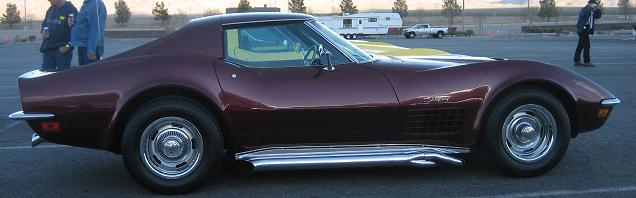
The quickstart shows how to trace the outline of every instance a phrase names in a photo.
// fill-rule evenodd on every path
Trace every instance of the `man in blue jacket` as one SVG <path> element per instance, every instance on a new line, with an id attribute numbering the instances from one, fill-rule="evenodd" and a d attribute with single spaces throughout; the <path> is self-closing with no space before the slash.
<path id="1" fill-rule="evenodd" d="M 85 65 L 101 59 L 104 52 L 104 39 L 107 10 L 102 0 L 84 0 L 83 4 L 77 16 L 71 32 L 71 41 L 68 46 L 78 47 L 78 55 L 79 65 Z"/>
<path id="2" fill-rule="evenodd" d="M 43 53 L 43 60 L 41 68 L 42 71 L 62 70 L 70 67 L 72 56 L 72 49 L 65 46 L 70 40 L 71 25 L 68 20 L 77 13 L 77 10 L 73 4 L 64 0 L 50 0 L 51 6 L 47 11 L 43 21 L 41 30 L 43 41 L 39 50 Z"/>
<path id="3" fill-rule="evenodd" d="M 596 7 L 598 7 L 600 3 L 600 0 L 589 0 L 587 5 L 580 10 L 576 27 L 579 39 L 575 53 L 574 60 L 574 66 L 589 66 L 591 67 L 596 66 L 591 63 L 590 52 L 591 45 L 590 40 L 590 35 L 594 34 L 595 27 L 595 23 L 596 19 L 600 19 L 602 15 L 602 10 Z M 581 52 L 585 53 L 584 54 L 584 64 L 581 63 L 580 58 Z"/>

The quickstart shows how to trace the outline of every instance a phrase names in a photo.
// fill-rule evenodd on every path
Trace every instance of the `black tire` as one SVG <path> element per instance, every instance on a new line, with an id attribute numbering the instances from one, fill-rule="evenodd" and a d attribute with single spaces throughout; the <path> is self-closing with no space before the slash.
<path id="1" fill-rule="evenodd" d="M 414 39 L 416 36 L 417 35 L 413 32 L 409 32 L 407 35 L 407 38 L 410 39 Z"/>
<path id="2" fill-rule="evenodd" d="M 444 38 L 445 34 L 443 31 L 438 31 L 436 37 L 437 38 L 441 39 Z"/>
<path id="3" fill-rule="evenodd" d="M 158 193 L 169 194 L 184 193 L 195 189 L 204 183 L 220 166 L 223 155 L 223 142 L 222 133 L 212 113 L 206 110 L 206 107 L 192 100 L 181 97 L 172 96 L 168 97 L 161 97 L 150 101 L 140 107 L 127 122 L 122 139 L 122 156 L 127 169 L 137 182 L 151 191 Z M 180 118 L 192 124 L 200 136 L 199 140 L 203 145 L 203 147 L 197 146 L 201 151 L 198 160 L 193 160 L 193 168 L 188 169 L 188 173 L 179 178 L 162 178 L 150 169 L 142 156 L 142 142 L 141 142 L 143 131 L 159 131 L 155 129 L 147 130 L 147 127 L 159 120 L 166 117 L 175 118 Z M 191 149 L 183 144 L 183 147 L 179 147 L 181 152 L 182 148 Z M 193 150 L 194 144 L 190 144 Z M 159 157 L 153 156 L 156 160 Z M 179 127 L 175 125 L 171 123 L 172 126 Z"/>
<path id="4" fill-rule="evenodd" d="M 488 116 L 481 140 L 482 146 L 485 150 L 485 154 L 501 169 L 508 175 L 516 177 L 529 177 L 541 175 L 549 171 L 559 163 L 567 150 L 569 144 L 571 132 L 570 121 L 566 110 L 562 103 L 554 96 L 547 92 L 539 88 L 531 87 L 525 87 L 512 92 L 506 95 L 494 105 Z M 506 136 L 504 125 L 508 126 L 506 119 L 510 120 L 510 114 L 526 107 L 531 107 L 546 110 L 543 115 L 551 114 L 556 127 L 553 127 L 556 131 L 552 138 L 541 138 L 552 140 L 546 145 L 553 145 L 548 150 L 540 153 L 544 153 L 532 161 L 525 159 L 520 159 L 510 147 L 514 147 L 512 142 L 513 140 L 504 139 Z M 520 125 L 511 128 L 517 129 L 518 132 L 511 132 L 515 134 L 522 134 L 524 130 L 518 130 Z M 513 119 L 532 114 L 514 114 Z M 532 152 L 530 148 L 520 152 Z M 534 134 L 535 130 L 529 130 Z M 522 136 L 515 136 L 513 137 L 517 138 Z"/>

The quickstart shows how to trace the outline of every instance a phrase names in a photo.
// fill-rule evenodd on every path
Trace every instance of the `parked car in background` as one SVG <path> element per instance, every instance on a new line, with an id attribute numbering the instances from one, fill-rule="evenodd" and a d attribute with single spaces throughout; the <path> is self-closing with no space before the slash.
<path id="1" fill-rule="evenodd" d="M 327 16 L 317 17 L 318 21 L 333 31 L 347 39 L 355 39 L 370 35 L 383 35 L 388 34 L 390 28 L 398 28 L 402 26 L 403 22 L 399 14 L 397 13 L 360 13 L 356 14 L 347 14 L 335 16 Z"/>
<path id="2" fill-rule="evenodd" d="M 205 183 L 211 175 L 220 170 L 224 156 L 231 156 L 240 166 L 252 171 L 385 166 L 429 167 L 439 165 L 463 165 L 464 157 L 478 147 L 504 172 L 513 176 L 538 176 L 554 168 L 566 153 L 571 138 L 603 126 L 614 107 L 620 102 L 612 93 L 585 77 L 565 68 L 535 61 L 480 58 L 442 54 L 430 57 L 388 57 L 365 52 L 329 29 L 309 15 L 285 13 L 244 13 L 212 16 L 196 19 L 174 33 L 128 51 L 85 66 L 59 71 L 30 71 L 17 78 L 22 110 L 8 116 L 15 120 L 25 120 L 35 132 L 31 139 L 34 147 L 44 139 L 53 143 L 106 150 L 122 155 L 125 166 L 134 179 L 146 188 L 159 193 L 180 193 L 187 192 Z"/>
<path id="3" fill-rule="evenodd" d="M 412 39 L 419 35 L 420 36 L 424 35 L 429 36 L 431 36 L 435 38 L 442 38 L 446 35 L 449 34 L 449 29 L 448 27 L 440 26 L 433 26 L 429 24 L 417 24 L 412 27 L 404 30 L 404 36 L 409 39 Z"/>

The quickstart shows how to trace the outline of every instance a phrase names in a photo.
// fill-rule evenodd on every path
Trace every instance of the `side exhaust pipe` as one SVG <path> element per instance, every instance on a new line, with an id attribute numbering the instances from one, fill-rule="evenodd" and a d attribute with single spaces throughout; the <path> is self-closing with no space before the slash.
<path id="1" fill-rule="evenodd" d="M 31 140 L 32 146 L 33 148 L 40 144 L 44 142 L 45 140 L 38 135 L 37 133 L 33 133 L 32 138 L 31 136 Z"/>
<path id="2" fill-rule="evenodd" d="M 304 169 L 319 169 L 340 168 L 363 167 L 401 166 L 428 167 L 444 164 L 458 166 L 463 165 L 464 161 L 452 155 L 470 152 L 467 148 L 440 148 L 418 145 L 376 145 L 374 146 L 357 146 L 331 147 L 323 147 L 313 148 L 309 147 L 295 148 L 277 148 L 267 149 L 237 154 L 236 159 L 242 161 L 245 169 L 252 172 L 279 170 Z"/>

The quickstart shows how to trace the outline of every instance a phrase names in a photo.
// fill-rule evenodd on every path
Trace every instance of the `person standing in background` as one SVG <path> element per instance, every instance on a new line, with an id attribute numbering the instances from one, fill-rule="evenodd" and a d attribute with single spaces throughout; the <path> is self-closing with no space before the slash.
<path id="1" fill-rule="evenodd" d="M 43 41 L 39 50 L 43 53 L 43 59 L 41 69 L 43 71 L 63 70 L 70 67 L 72 56 L 72 48 L 66 45 L 70 41 L 71 23 L 70 17 L 71 18 L 77 13 L 77 9 L 72 3 L 65 0 L 50 0 L 51 6 L 47 11 L 43 21 L 41 30 Z"/>
<path id="2" fill-rule="evenodd" d="M 634 38 L 636 41 L 636 24 L 634 25 L 633 26 L 633 32 Z"/>
<path id="3" fill-rule="evenodd" d="M 579 39 L 575 53 L 574 60 L 574 66 L 588 66 L 592 67 L 596 66 L 591 63 L 590 50 L 591 49 L 590 36 L 594 34 L 595 27 L 595 23 L 596 19 L 600 19 L 602 15 L 602 10 L 598 8 L 601 0 L 589 0 L 587 5 L 580 10 L 576 27 Z M 581 52 L 583 52 L 584 60 L 584 64 L 582 64 L 580 60 Z"/>
<path id="4" fill-rule="evenodd" d="M 83 4 L 80 9 L 79 13 L 74 21 L 73 27 L 71 33 L 71 42 L 69 42 L 69 46 L 78 47 L 78 55 L 79 65 L 85 65 L 101 59 L 104 52 L 104 38 L 106 21 L 107 11 L 105 6 L 102 0 L 84 0 Z"/>

